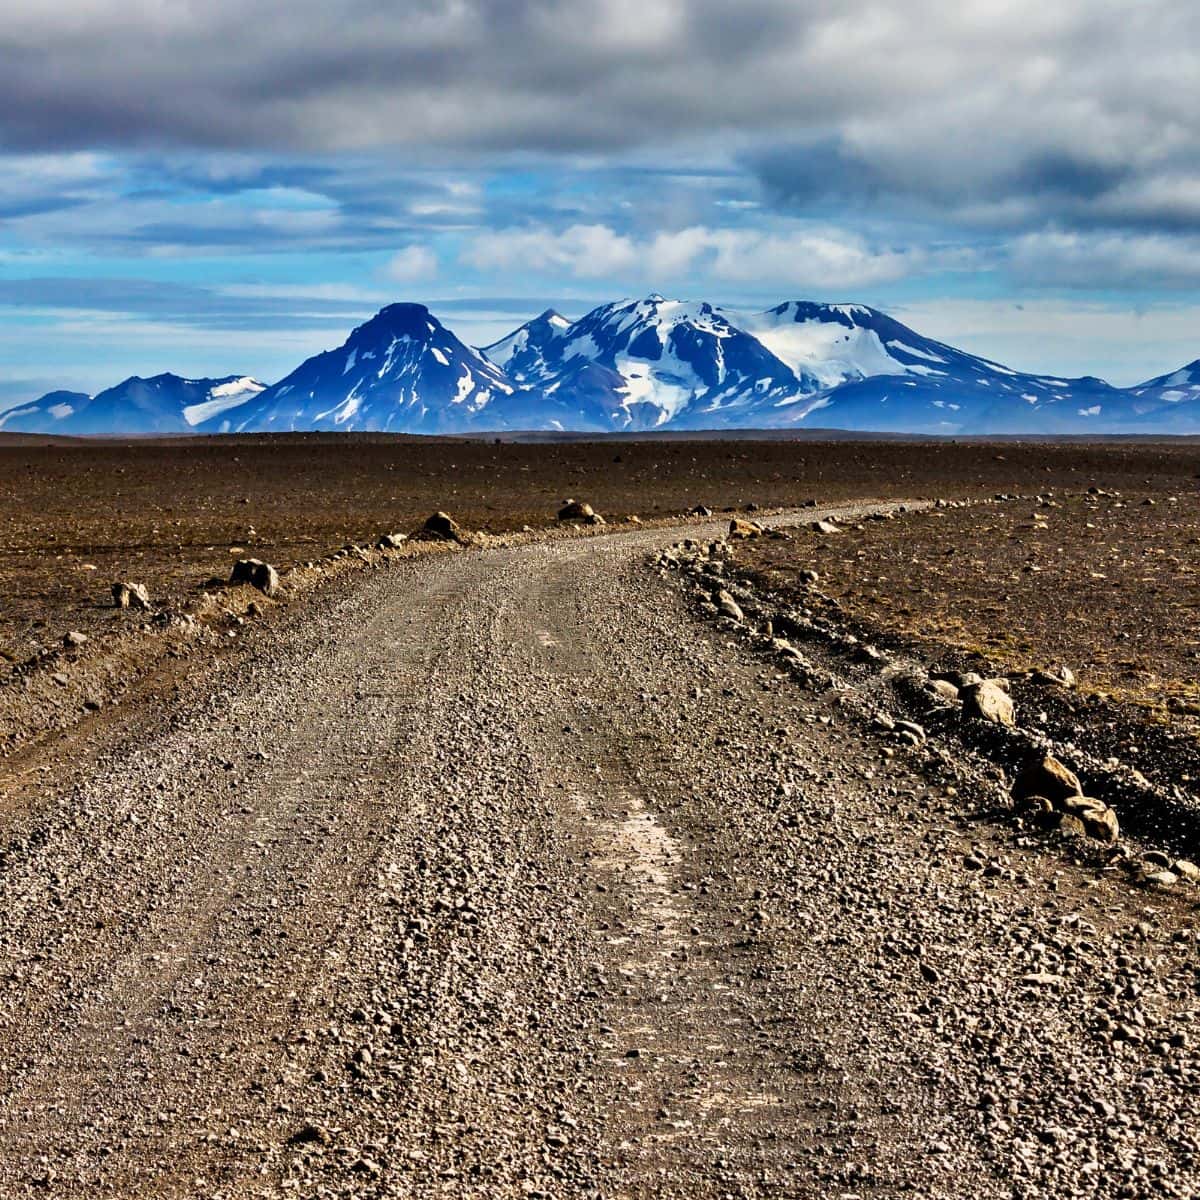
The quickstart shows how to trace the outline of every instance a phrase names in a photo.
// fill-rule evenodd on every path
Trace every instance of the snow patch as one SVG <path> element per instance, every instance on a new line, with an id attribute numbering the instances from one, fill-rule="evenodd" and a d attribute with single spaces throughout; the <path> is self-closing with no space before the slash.
<path id="1" fill-rule="evenodd" d="M 874 330 L 847 327 L 839 323 L 812 319 L 801 322 L 780 319 L 769 313 L 743 321 L 742 326 L 772 353 L 800 375 L 815 379 L 819 389 L 833 387 L 848 380 L 858 380 L 880 375 L 920 374 L 930 369 L 904 363 L 891 356 Z"/>
<path id="2" fill-rule="evenodd" d="M 894 339 L 888 342 L 887 346 L 900 352 L 932 362 L 945 364 L 947 360 L 937 355 L 910 346 L 901 341 Z"/>
<path id="3" fill-rule="evenodd" d="M 36 405 L 11 409 L 0 415 L 0 429 L 11 418 L 37 413 L 39 411 Z"/>
<path id="4" fill-rule="evenodd" d="M 251 377 L 242 377 L 216 386 L 210 390 L 208 400 L 183 407 L 182 414 L 188 425 L 194 427 L 250 400 L 265 390 L 265 386 Z"/>

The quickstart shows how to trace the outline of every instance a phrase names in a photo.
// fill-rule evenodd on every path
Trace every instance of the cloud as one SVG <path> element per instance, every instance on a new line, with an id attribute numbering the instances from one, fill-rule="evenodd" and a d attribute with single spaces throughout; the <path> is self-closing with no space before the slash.
<path id="1" fill-rule="evenodd" d="M 739 0 L 422 0 L 397 8 L 380 0 L 260 0 L 249 20 L 247 0 L 208 0 L 202 5 L 130 5 L 123 0 L 9 0 L 0 48 L 0 145 L 35 156 L 124 151 L 171 154 L 199 191 L 237 193 L 252 185 L 261 151 L 311 153 L 328 161 L 279 166 L 266 186 L 312 187 L 333 200 L 342 218 L 403 219 L 412 224 L 502 228 L 467 180 L 456 194 L 428 184 L 398 190 L 393 150 L 403 146 L 408 164 L 477 167 L 480 162 L 629 163 L 638 155 L 718 166 L 740 163 L 762 194 L 724 198 L 742 206 L 762 199 L 778 210 L 826 218 L 834 211 L 1020 234 L 1052 228 L 1194 233 L 1200 225 L 1200 8 L 1189 0 L 973 0 L 948 7 L 943 0 Z M 333 239 L 336 214 L 286 207 L 257 217 L 267 241 L 305 235 Z M 613 223 L 579 190 L 551 201 L 575 208 L 560 225 Z M 77 205 L 89 182 L 67 178 L 60 189 L 38 188 L 32 208 Z M 186 245 L 183 231 L 166 221 L 141 227 L 152 240 Z M 659 227 L 681 228 L 705 220 L 701 213 L 677 214 Z M 327 163 L 358 154 L 352 181 Z"/>
<path id="2" fill-rule="evenodd" d="M 342 329 L 350 322 L 360 320 L 392 298 L 390 293 L 346 286 L 233 284 L 207 287 L 151 279 L 46 277 L 0 280 L 0 310 L 5 310 L 6 323 L 19 327 L 30 321 L 45 324 L 45 318 L 62 321 L 162 322 L 180 329 L 242 332 L 252 328 L 275 335 L 303 323 L 311 328 Z"/>
<path id="3" fill-rule="evenodd" d="M 1083 233 L 1047 232 L 1025 235 L 1016 240 L 1012 248 L 1011 269 L 1016 279 L 1023 284 L 1078 289 L 1133 288 L 1142 287 L 1189 289 L 1200 285 L 1200 236 L 1178 237 L 1165 234 L 1130 235 L 1115 233 Z"/>
<path id="4" fill-rule="evenodd" d="M 479 234 L 463 249 L 462 262 L 487 275 L 522 270 L 542 274 L 566 274 L 583 279 L 615 276 L 660 284 L 673 290 L 685 279 L 828 288 L 852 287 L 898 279 L 921 266 L 921 255 L 871 246 L 845 231 L 822 229 L 773 232 L 698 226 L 641 237 L 620 233 L 605 225 L 574 225 L 560 232 L 547 228 L 501 230 Z"/>
<path id="5" fill-rule="evenodd" d="M 510 229 L 482 233 L 473 238 L 461 255 L 462 262 L 486 274 L 522 269 L 537 273 L 567 273 L 579 278 L 595 278 L 631 272 L 638 267 L 638 252 L 632 239 L 604 225 L 573 225 L 560 232 L 549 229 Z"/>
<path id="6" fill-rule="evenodd" d="M 1067 376 L 1098 375 L 1119 386 L 1130 386 L 1175 369 L 1196 357 L 1196 329 L 1200 327 L 1200 305 L 1176 300 L 1133 308 L 1124 303 L 1073 297 L 1015 301 L 1010 299 L 983 300 L 958 298 L 914 301 L 894 308 L 893 315 L 928 336 L 1024 371 Z"/>
<path id="7" fill-rule="evenodd" d="M 438 272 L 439 264 L 436 254 L 425 245 L 412 244 L 405 247 L 391 258 L 384 269 L 385 276 L 392 280 L 403 283 L 417 282 L 434 278 Z"/>

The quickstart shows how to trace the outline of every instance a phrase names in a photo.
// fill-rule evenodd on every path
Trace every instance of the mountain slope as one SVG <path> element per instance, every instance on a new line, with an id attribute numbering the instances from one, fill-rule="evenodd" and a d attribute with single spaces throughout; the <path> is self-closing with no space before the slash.
<path id="1" fill-rule="evenodd" d="M 232 431 L 351 430 L 426 432 L 455 432 L 467 427 L 497 398 L 511 395 L 516 390 L 499 367 L 460 341 L 420 304 L 393 304 L 353 331 L 341 347 L 315 356 L 248 403 L 225 414 L 221 422 Z"/>
<path id="2" fill-rule="evenodd" d="M 572 394 L 613 429 L 650 429 L 664 426 L 687 427 L 733 423 L 737 411 L 793 396 L 797 380 L 788 366 L 708 303 L 690 304 L 653 295 L 641 301 L 627 300 L 598 307 L 565 329 L 556 323 L 544 336 L 536 338 L 524 328 L 501 343 L 510 375 L 562 403 Z"/>
<path id="3" fill-rule="evenodd" d="M 1129 390 L 1131 406 L 1136 418 L 1161 430 L 1183 433 L 1200 432 L 1200 360 L 1196 360 L 1177 371 L 1154 378 Z"/>
<path id="4" fill-rule="evenodd" d="M 56 389 L 29 404 L 16 406 L 0 413 L 0 429 L 10 432 L 41 433 L 70 433 L 64 423 L 90 403 L 92 398 L 89 394 Z"/>
<path id="5" fill-rule="evenodd" d="M 548 309 L 539 316 L 521 326 L 505 338 L 482 349 L 488 359 L 506 372 L 511 379 L 518 382 L 541 378 L 547 373 L 547 361 L 556 358 L 556 346 L 572 323 L 553 309 Z"/>
<path id="6" fill-rule="evenodd" d="M 539 429 L 586 432 L 811 427 L 949 435 L 953 434 L 1200 433 L 1200 360 L 1131 389 L 1114 388 L 1103 380 L 1023 373 L 924 336 L 869 306 L 789 301 L 755 314 L 652 296 L 598 306 L 574 322 L 549 309 L 482 351 L 467 346 L 420 304 L 392 304 L 352 331 L 340 348 L 315 355 L 270 388 L 242 375 L 192 381 L 172 375 L 130 379 L 96 396 L 58 391 L 0 414 L 0 431 L 69 434 L 169 434 L 308 430 L 449 433 Z"/>
<path id="7" fill-rule="evenodd" d="M 149 378 L 132 377 L 92 397 L 82 393 L 54 391 L 32 403 L 0 414 L 0 427 L 9 432 L 47 433 L 72 436 L 177 434 L 185 433 L 224 410 L 243 403 L 263 390 L 263 385 L 248 376 L 232 376 L 216 379 L 187 379 L 168 373 Z"/>
<path id="8" fill-rule="evenodd" d="M 800 301 L 787 303 L 743 319 L 745 327 L 795 370 L 802 394 L 774 411 L 755 414 L 766 425 L 786 425 L 801 422 L 856 429 L 936 433 L 1102 431 L 1127 408 L 1123 394 L 1097 378 L 1070 379 L 1022 373 L 923 336 L 885 314 L 863 305 L 826 305 Z"/>

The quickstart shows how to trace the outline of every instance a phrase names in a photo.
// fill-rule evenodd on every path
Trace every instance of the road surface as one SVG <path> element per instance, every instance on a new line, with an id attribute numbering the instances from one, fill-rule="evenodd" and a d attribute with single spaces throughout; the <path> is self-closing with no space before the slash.
<path id="1" fill-rule="evenodd" d="M 726 632 L 697 622 L 648 554 L 676 536 L 655 530 L 402 562 L 297 607 L 218 670 L 179 680 L 167 703 L 132 706 L 8 778 L 0 847 L 0 1195 L 86 1197 L 549 1197 L 1194 1195 L 1197 1168 L 1196 943 L 1180 905 L 1151 900 L 979 817 L 987 771 L 921 751 L 891 759 L 835 693 L 807 693 Z"/>

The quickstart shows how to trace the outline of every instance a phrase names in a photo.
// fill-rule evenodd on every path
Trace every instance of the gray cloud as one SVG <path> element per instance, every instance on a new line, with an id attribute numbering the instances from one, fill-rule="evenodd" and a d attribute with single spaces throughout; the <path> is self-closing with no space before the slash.
<path id="1" fill-rule="evenodd" d="M 148 319 L 210 329 L 243 330 L 249 323 L 259 330 L 292 329 L 301 310 L 307 327 L 340 330 L 350 321 L 365 318 L 378 307 L 384 295 L 327 299 L 316 290 L 310 294 L 251 287 L 208 288 L 155 280 L 100 278 L 41 277 L 35 278 L 0 280 L 0 307 L 18 310 L 41 309 L 63 312 L 108 313 L 131 319 Z"/>
<path id="2" fill-rule="evenodd" d="M 1164 145 L 1195 131 L 1199 18 L 1189 0 L 994 0 L 954 6 L 931 0 L 896 5 L 873 0 L 548 0 L 259 0 L 208 0 L 202 5 L 131 6 L 122 0 L 10 0 L 0 41 L 0 132 L 13 148 L 172 145 L 345 149 L 357 146 L 456 146 L 548 150 L 628 147 L 685 135 L 704 140 L 730 133 L 852 133 L 864 145 L 890 130 L 918 135 L 923 126 L 965 163 L 1014 138 L 1038 150 L 1068 134 L 1070 144 L 1128 139 L 1151 125 Z"/>
<path id="3" fill-rule="evenodd" d="M 0 148 L 49 157 L 101 148 L 154 156 L 182 184 L 217 196 L 267 188 L 304 189 L 331 199 L 335 216 L 277 214 L 256 224 L 154 213 L 154 194 L 132 195 L 129 227 L 110 230 L 114 243 L 329 248 L 376 245 L 457 223 L 421 164 L 465 171 L 502 163 L 575 171 L 605 163 L 631 172 L 640 155 L 741 168 L 769 206 L 783 213 L 827 218 L 831 212 L 1010 235 L 1083 232 L 1183 238 L 1200 231 L 1200 7 L 1188 0 L 982 0 L 952 6 L 933 0 L 469 0 L 207 0 L 201 5 L 130 5 L 124 0 L 9 0 L 0 41 Z M 508 196 L 502 218 L 484 209 L 462 224 L 566 224 L 603 218 L 583 189 Z M 682 184 L 657 196 L 624 176 L 630 224 L 663 228 L 697 222 L 717 193 L 712 185 L 692 209 Z M 28 196 L 0 194 L 0 215 L 28 216 L 85 203 L 86 186 Z"/>

